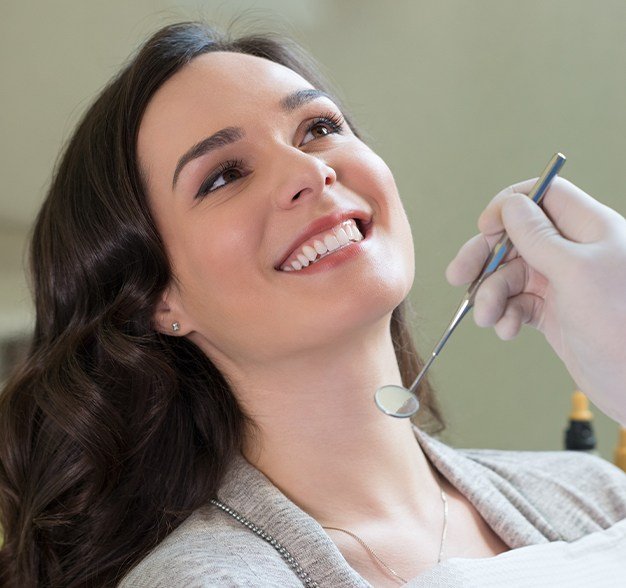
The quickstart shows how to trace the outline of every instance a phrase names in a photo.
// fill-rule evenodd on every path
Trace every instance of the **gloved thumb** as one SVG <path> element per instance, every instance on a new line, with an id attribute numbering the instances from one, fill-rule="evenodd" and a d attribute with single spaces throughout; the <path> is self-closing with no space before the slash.
<path id="1" fill-rule="evenodd" d="M 501 215 L 505 230 L 520 255 L 535 269 L 545 275 L 550 275 L 563 259 L 563 250 L 567 242 L 542 209 L 528 197 L 521 194 L 517 194 L 508 199 L 502 206 Z"/>

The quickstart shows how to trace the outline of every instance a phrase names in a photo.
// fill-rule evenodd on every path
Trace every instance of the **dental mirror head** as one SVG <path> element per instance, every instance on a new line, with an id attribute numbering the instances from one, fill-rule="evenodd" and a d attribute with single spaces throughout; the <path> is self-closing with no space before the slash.
<path id="1" fill-rule="evenodd" d="M 375 402 L 379 409 L 385 414 L 399 418 L 408 418 L 417 412 L 419 408 L 419 401 L 417 397 L 404 387 L 395 385 L 385 385 L 378 389 L 375 395 Z"/>

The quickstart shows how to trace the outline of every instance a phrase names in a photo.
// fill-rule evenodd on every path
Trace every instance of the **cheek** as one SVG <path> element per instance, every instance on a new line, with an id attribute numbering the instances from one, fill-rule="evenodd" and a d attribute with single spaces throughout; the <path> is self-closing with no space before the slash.
<path id="1" fill-rule="evenodd" d="M 411 227 L 402 201 L 399 194 L 392 172 L 382 158 L 365 146 L 355 151 L 354 158 L 355 162 L 348 183 L 351 189 L 367 198 L 373 209 L 378 234 L 383 237 L 377 243 L 380 248 L 380 256 L 387 261 L 385 271 L 389 272 L 388 278 L 392 279 L 391 275 L 395 274 L 400 282 L 404 281 L 408 291 L 413 283 L 415 267 L 414 245 Z"/>
<path id="2" fill-rule="evenodd" d="M 354 192 L 366 198 L 372 207 L 378 226 L 396 236 L 399 242 L 407 245 L 413 252 L 413 245 L 410 225 L 392 173 L 384 160 L 365 145 L 361 143 L 358 149 L 354 149 L 345 163 L 345 184 Z"/>
<path id="3" fill-rule="evenodd" d="M 259 288 L 258 251 L 253 245 L 259 242 L 259 236 L 251 233 L 254 229 L 242 216 L 227 219 L 219 218 L 195 222 L 193 227 L 187 226 L 184 236 L 180 236 L 170 249 L 175 273 L 180 283 L 185 309 L 202 321 L 216 321 L 218 317 L 232 317 L 232 309 L 258 304 L 257 298 L 262 290 Z"/>
<path id="4" fill-rule="evenodd" d="M 383 215 L 389 207 L 390 212 L 402 206 L 393 174 L 382 158 L 362 143 L 358 143 L 357 147 L 350 150 L 341 164 L 343 172 L 342 181 L 354 192 L 367 198 L 371 201 L 373 206 L 378 206 Z"/>

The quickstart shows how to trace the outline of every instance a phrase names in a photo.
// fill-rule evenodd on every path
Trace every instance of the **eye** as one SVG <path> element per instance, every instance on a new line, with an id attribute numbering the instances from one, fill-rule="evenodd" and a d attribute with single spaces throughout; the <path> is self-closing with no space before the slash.
<path id="1" fill-rule="evenodd" d="M 243 160 L 230 160 L 221 164 L 215 172 L 203 182 L 196 195 L 196 198 L 200 198 L 223 187 L 232 182 L 241 178 L 245 175 Z M 314 119 L 307 129 L 306 138 L 310 133 L 314 139 L 333 134 L 343 134 L 345 122 L 342 116 L 332 112 L 328 112 Z M 308 143 L 309 141 L 302 141 L 302 145 Z"/>
<path id="2" fill-rule="evenodd" d="M 214 173 L 210 177 L 205 180 L 199 189 L 196 198 L 199 198 L 224 186 L 231 182 L 241 178 L 245 174 L 242 170 L 244 163 L 242 160 L 229 160 L 222 163 Z"/>
<path id="3" fill-rule="evenodd" d="M 328 135 L 337 133 L 338 134 L 342 134 L 344 130 L 344 120 L 342 116 L 330 112 L 316 118 L 309 126 L 305 138 L 310 134 L 312 134 L 313 138 L 321 138 Z M 303 140 L 303 144 L 309 142 Z M 318 130 L 321 134 L 317 134 Z"/>

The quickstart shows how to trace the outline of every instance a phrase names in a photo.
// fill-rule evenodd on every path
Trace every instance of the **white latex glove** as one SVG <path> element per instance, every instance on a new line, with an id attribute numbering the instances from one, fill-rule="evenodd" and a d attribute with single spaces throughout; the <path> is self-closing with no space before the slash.
<path id="1" fill-rule="evenodd" d="M 567 180 L 557 177 L 553 181 L 542 202 L 543 210 L 527 197 L 537 178 L 510 186 L 495 196 L 479 217 L 478 226 L 480 233 L 465 243 L 446 270 L 447 279 L 451 285 L 469 284 L 478 275 L 491 249 L 505 229 L 515 247 L 502 267 L 483 282 L 475 297 L 474 320 L 481 327 L 493 327 L 502 340 L 514 339 L 525 322 L 543 333 L 581 390 L 608 416 L 626 427 L 626 220 L 619 213 L 600 203 Z"/>

